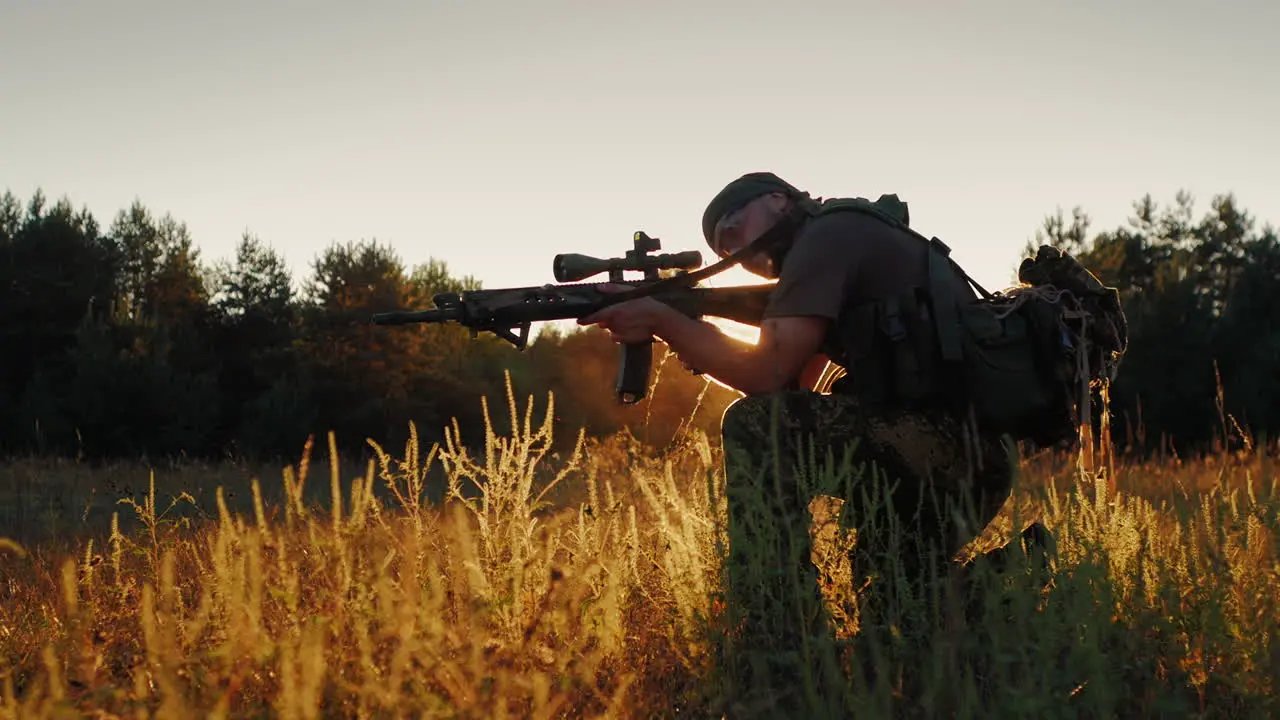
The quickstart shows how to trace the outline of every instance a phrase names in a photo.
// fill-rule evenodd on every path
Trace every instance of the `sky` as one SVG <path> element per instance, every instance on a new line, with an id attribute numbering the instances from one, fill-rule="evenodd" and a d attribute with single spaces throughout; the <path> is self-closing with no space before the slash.
<path id="1" fill-rule="evenodd" d="M 1023 249 L 1050 213 L 1081 206 L 1099 231 L 1121 225 L 1145 193 L 1163 205 L 1187 189 L 1203 213 L 1214 194 L 1229 192 L 1262 223 L 1280 223 L 1280 45 L 1273 40 L 1280 4 L 1262 0 L 1074 2 L 679 2 L 423 0 L 416 2 L 87 2 L 2 0 L 0 12 L 0 187 L 26 199 L 37 189 L 88 208 L 104 225 L 135 200 L 186 223 L 205 260 L 230 258 L 242 233 L 251 232 L 283 254 L 300 281 L 321 249 L 334 242 L 374 240 L 391 245 L 408 267 L 434 258 L 490 287 L 552 283 L 551 258 L 560 251 L 619 256 L 639 229 L 661 239 L 665 251 L 705 248 L 698 223 L 705 204 L 724 184 L 745 172 L 769 169 L 817 197 L 898 195 L 910 205 L 913 226 L 950 244 L 957 260 L 988 290 L 1009 286 Z M 758 282 L 743 272 L 720 280 Z"/>

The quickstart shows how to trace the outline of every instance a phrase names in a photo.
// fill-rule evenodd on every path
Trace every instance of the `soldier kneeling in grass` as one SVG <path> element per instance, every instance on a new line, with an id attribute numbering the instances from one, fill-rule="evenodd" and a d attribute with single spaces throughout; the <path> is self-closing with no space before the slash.
<path id="1" fill-rule="evenodd" d="M 756 345 L 729 337 L 710 323 L 688 317 L 649 297 L 622 302 L 579 321 L 607 329 L 619 344 L 661 338 L 689 367 L 745 394 L 722 418 L 728 505 L 727 600 L 732 631 L 726 659 L 742 683 L 812 696 L 826 692 L 811 679 L 815 669 L 839 667 L 822 651 L 829 628 L 811 554 L 809 501 L 819 494 L 842 499 L 842 520 L 856 532 L 853 582 L 889 572 L 914 589 L 945 571 L 952 558 L 993 520 L 1010 495 L 1019 442 L 1041 448 L 1074 440 L 1091 383 L 1112 379 L 1128 338 L 1116 290 L 1104 286 L 1072 258 L 1046 246 L 1020 267 L 1021 286 L 996 294 L 987 293 L 950 259 L 948 246 L 911 229 L 906 205 L 890 194 L 877 200 L 813 198 L 772 173 L 749 173 L 727 184 L 710 202 L 701 221 L 705 239 L 715 253 L 775 282 Z M 1044 537 L 1044 528 L 1032 528 L 1029 537 Z"/>

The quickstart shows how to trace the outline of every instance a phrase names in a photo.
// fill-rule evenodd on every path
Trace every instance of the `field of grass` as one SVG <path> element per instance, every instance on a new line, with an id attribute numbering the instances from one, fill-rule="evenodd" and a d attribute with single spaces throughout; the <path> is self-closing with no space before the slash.
<path id="1" fill-rule="evenodd" d="M 724 503 L 719 443 L 694 433 L 661 458 L 645 454 L 626 437 L 580 444 L 572 456 L 551 455 L 548 402 L 519 407 L 511 398 L 512 434 L 389 449 L 367 468 L 345 465 L 321 444 L 289 468 L 118 465 L 94 468 L 68 461 L 13 461 L 0 470 L 0 570 L 0 717 L 244 717 L 609 718 L 769 716 L 753 699 L 730 689 L 716 647 L 723 620 L 720 581 Z M 832 504 L 815 503 L 815 563 L 824 569 L 844 690 L 822 692 L 809 716 L 904 717 L 1280 717 L 1280 637 L 1276 448 L 1250 448 L 1196 459 L 1117 463 L 1110 482 L 1081 474 L 1073 457 L 1038 457 L 1024 462 L 1012 503 L 970 550 L 998 547 L 1034 518 L 1050 528 L 1058 541 L 1045 579 L 1020 553 L 1002 575 L 983 574 L 984 592 L 962 612 L 954 582 L 863 617 L 847 584 L 846 533 L 824 522 Z"/>

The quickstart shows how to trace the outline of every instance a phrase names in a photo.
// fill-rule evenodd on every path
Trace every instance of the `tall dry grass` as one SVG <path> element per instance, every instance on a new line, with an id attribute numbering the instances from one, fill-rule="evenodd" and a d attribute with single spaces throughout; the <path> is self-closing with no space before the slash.
<path id="1" fill-rule="evenodd" d="M 57 523 L 62 537 L 0 544 L 0 708 L 5 717 L 38 718 L 71 715 L 187 717 L 712 717 L 749 715 L 753 710 L 729 684 L 719 652 L 724 504 L 719 445 L 694 431 L 663 456 L 648 455 L 628 436 L 579 443 L 567 457 L 550 454 L 552 397 L 537 422 L 531 398 L 522 413 L 508 387 L 512 434 L 463 439 L 453 427 L 442 446 L 422 447 L 415 438 L 394 453 L 375 446 L 377 460 L 362 469 L 344 468 L 330 442 L 327 478 L 312 465 L 312 447 L 270 484 L 257 475 L 209 488 L 209 470 L 132 471 L 127 483 L 145 482 L 145 492 L 122 493 L 102 533 L 87 521 L 102 503 L 36 515 Z M 1252 447 L 1248 452 L 1156 464 L 1119 463 L 1109 482 L 1082 476 L 1072 457 L 1027 460 L 1008 511 L 972 546 L 976 552 L 1002 544 L 1034 516 L 1057 535 L 1047 581 L 1018 553 L 1005 573 L 980 573 L 981 594 L 961 613 L 954 584 L 943 583 L 898 605 L 862 616 L 845 578 L 847 535 L 828 523 L 815 526 L 814 562 L 823 568 L 845 686 L 822 692 L 809 716 L 852 713 L 859 717 L 1273 717 L 1280 662 L 1276 536 L 1279 499 L 1272 455 Z M 7 497 L 55 497 L 60 476 L 103 488 L 126 481 L 115 469 L 49 468 L 33 461 L 6 469 Z M 429 500 L 435 477 L 443 477 L 442 500 Z M 187 479 L 203 490 L 182 496 Z"/>

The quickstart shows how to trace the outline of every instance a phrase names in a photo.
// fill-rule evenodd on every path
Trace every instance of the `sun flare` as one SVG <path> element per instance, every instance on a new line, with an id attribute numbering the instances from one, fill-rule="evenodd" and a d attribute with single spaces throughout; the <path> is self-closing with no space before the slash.
<path id="1" fill-rule="evenodd" d="M 722 272 L 703 281 L 703 285 L 709 287 L 727 287 L 743 285 L 759 285 L 768 281 L 743 269 L 739 266 L 734 266 Z M 759 328 L 725 319 L 708 317 L 707 321 L 731 337 L 753 344 L 758 342 L 760 333 Z"/>

